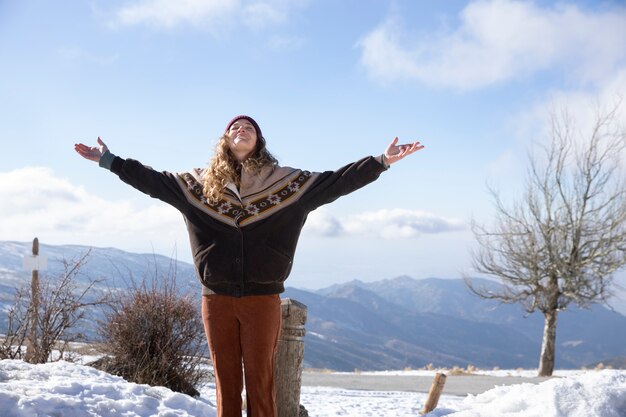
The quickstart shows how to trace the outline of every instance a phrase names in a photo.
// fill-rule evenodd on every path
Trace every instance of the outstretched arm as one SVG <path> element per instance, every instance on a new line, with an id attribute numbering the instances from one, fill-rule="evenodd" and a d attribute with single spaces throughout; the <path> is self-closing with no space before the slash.
<path id="1" fill-rule="evenodd" d="M 80 143 L 75 145 L 75 150 L 78 154 L 87 159 L 99 163 L 102 156 L 108 149 L 102 140 L 98 136 L 97 140 L 98 146 L 96 147 L 90 147 L 84 144 Z"/>
<path id="2" fill-rule="evenodd" d="M 390 165 L 419 150 L 423 149 L 425 147 L 418 141 L 407 144 L 397 145 L 398 141 L 397 136 L 390 144 L 385 151 L 383 155 L 386 163 Z"/>
<path id="3" fill-rule="evenodd" d="M 142 164 L 138 161 L 131 159 L 123 159 L 112 154 L 104 142 L 98 137 L 97 142 L 97 146 L 92 147 L 81 143 L 75 144 L 75 151 L 84 158 L 98 163 L 100 167 L 107 169 L 119 176 L 121 180 L 150 196 L 161 200 L 172 205 L 182 211 L 181 207 L 185 206 L 185 198 L 184 193 L 179 184 L 176 175 L 165 171 L 160 172 Z"/>

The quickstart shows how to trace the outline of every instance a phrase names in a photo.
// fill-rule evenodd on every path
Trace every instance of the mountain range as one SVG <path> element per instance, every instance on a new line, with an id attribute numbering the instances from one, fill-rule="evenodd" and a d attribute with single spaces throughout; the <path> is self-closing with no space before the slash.
<path id="1" fill-rule="evenodd" d="M 396 369 L 406 367 L 420 368 L 430 363 L 436 366 L 475 366 L 483 368 L 532 368 L 538 365 L 544 318 L 539 314 L 526 315 L 520 307 L 481 299 L 470 293 L 462 279 L 414 279 L 406 276 L 369 283 L 354 281 L 311 292 L 289 288 L 285 295 L 308 305 L 309 311 L 305 359 L 314 359 L 310 365 L 342 370 L 367 369 Z M 588 310 L 572 309 L 560 312 L 558 319 L 556 367 L 561 368 L 577 368 L 626 356 L 626 317 L 599 304 Z M 483 281 L 484 285 L 499 285 L 490 281 Z"/>
<path id="2" fill-rule="evenodd" d="M 418 279 L 402 276 L 373 282 L 352 281 L 317 290 L 288 289 L 282 296 L 297 300 L 308 307 L 305 343 L 305 366 L 343 371 L 418 368 L 430 364 L 447 367 L 472 365 L 483 368 L 532 368 L 537 366 L 544 318 L 538 314 L 526 316 L 520 307 L 481 299 L 471 294 L 462 279 Z M 48 269 L 41 276 L 62 274 L 64 261 L 76 260 L 88 252 L 87 261 L 77 278 L 83 286 L 92 279 L 105 278 L 97 287 L 101 290 L 123 290 L 138 280 L 175 273 L 180 291 L 199 291 L 193 265 L 156 254 L 135 254 L 112 248 L 91 248 L 73 245 L 40 245 L 40 252 L 49 258 Z M 608 360 L 618 361 L 626 357 L 626 316 L 596 304 L 589 310 L 571 309 L 560 312 L 558 320 L 556 363 L 557 368 L 577 368 Z M 5 311 L 12 302 L 16 287 L 30 284 L 30 272 L 23 269 L 22 258 L 30 253 L 31 243 L 0 242 L 0 311 Z M 95 334 L 92 321 L 84 324 L 86 334 Z M 499 286 L 494 281 L 479 280 L 480 285 Z M 0 317 L 0 333 L 6 324 L 6 317 Z"/>

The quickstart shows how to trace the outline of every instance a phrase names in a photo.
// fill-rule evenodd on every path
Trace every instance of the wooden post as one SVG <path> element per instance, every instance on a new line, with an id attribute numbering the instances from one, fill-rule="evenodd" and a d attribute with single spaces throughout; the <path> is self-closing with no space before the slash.
<path id="1" fill-rule="evenodd" d="M 444 387 L 446 379 L 446 375 L 442 373 L 437 373 L 435 376 L 432 384 L 429 391 L 428 397 L 423 409 L 419 414 L 424 414 L 428 413 L 432 411 L 436 408 L 439 399 Z"/>
<path id="2" fill-rule="evenodd" d="M 282 327 L 278 343 L 274 370 L 276 390 L 277 417 L 298 417 L 300 410 L 300 394 L 303 363 L 305 326 L 307 315 L 307 307 L 298 301 L 284 298 L 281 302 L 282 316 Z"/>
<path id="3" fill-rule="evenodd" d="M 28 348 L 25 357 L 25 361 L 33 363 L 38 363 L 40 358 L 39 358 L 38 329 L 39 290 L 39 285 L 38 268 L 32 269 L 31 286 L 31 307 L 30 328 Z M 39 255 L 39 245 L 38 238 L 34 238 L 32 248 L 33 259 Z"/>

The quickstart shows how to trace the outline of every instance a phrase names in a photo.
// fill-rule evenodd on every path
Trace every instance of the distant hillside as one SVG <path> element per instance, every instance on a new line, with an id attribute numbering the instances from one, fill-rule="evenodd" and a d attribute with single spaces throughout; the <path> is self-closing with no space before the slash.
<path id="1" fill-rule="evenodd" d="M 463 281 L 459 279 L 447 280 L 433 278 L 429 279 L 417 280 L 406 277 L 400 277 L 394 280 L 385 280 L 363 285 L 365 289 L 378 293 L 379 290 L 387 300 L 403 300 L 397 303 L 416 312 L 432 312 L 459 317 L 472 321 L 500 324 L 513 328 L 533 340 L 540 340 L 543 332 L 543 317 L 539 312 L 529 316 L 517 305 L 500 304 L 495 301 L 481 299 L 468 291 Z M 570 309 L 559 312 L 557 334 L 557 342 L 560 346 L 559 351 L 560 360 L 569 360 L 582 366 L 595 358 L 608 358 L 617 353 L 626 351 L 626 317 L 599 305 L 595 305 L 588 310 L 583 310 L 572 305 Z M 495 287 L 500 284 L 485 280 L 474 280 L 485 286 Z M 624 329 L 624 332 L 616 332 L 617 329 Z"/>
<path id="2" fill-rule="evenodd" d="M 343 325 L 361 320 L 363 329 L 367 334 L 367 322 L 374 320 L 377 326 L 393 333 L 393 337 L 405 344 L 405 351 L 419 352 L 423 361 L 441 365 L 474 365 L 484 367 L 535 367 L 538 362 L 543 323 L 541 314 L 526 315 L 518 305 L 501 305 L 496 302 L 483 300 L 471 294 L 461 279 L 414 279 L 405 276 L 368 283 L 354 281 L 319 290 L 313 296 L 289 288 L 288 293 L 309 305 L 309 327 L 315 342 L 307 343 L 310 361 L 315 362 L 318 355 L 343 343 L 348 330 Z M 557 334 L 557 367 L 579 367 L 626 354 L 626 317 L 597 304 L 590 310 L 571 309 L 560 313 Z M 422 361 L 410 362 L 407 352 L 399 352 L 393 360 L 407 361 L 407 366 L 423 366 Z M 410 338 L 395 330 L 400 321 L 404 328 L 415 329 Z M 353 307 L 357 304 L 375 317 L 371 319 Z M 483 280 L 484 285 L 496 286 L 500 284 Z M 337 360 L 337 366 L 346 360 Z M 341 309 L 341 314 L 334 313 Z"/>
<path id="3" fill-rule="evenodd" d="M 513 329 L 500 325 L 474 322 L 450 316 L 427 313 L 416 313 L 389 302 L 364 289 L 354 287 L 350 291 L 339 296 L 324 296 L 290 288 L 286 291 L 285 296 L 299 300 L 308 306 L 307 337 L 305 347 L 305 359 L 307 366 L 351 371 L 356 368 L 366 370 L 401 369 L 407 367 L 421 367 L 431 363 L 441 366 L 465 366 L 469 364 L 482 367 L 504 366 L 531 367 L 535 364 L 536 343 Z"/>
<path id="4" fill-rule="evenodd" d="M 355 369 L 372 370 L 415 368 L 432 363 L 437 366 L 466 366 L 470 364 L 484 368 L 534 368 L 538 362 L 543 322 L 540 314 L 524 317 L 524 313 L 517 305 L 503 305 L 479 299 L 468 292 L 462 280 L 433 278 L 418 280 L 406 276 L 367 283 L 353 281 L 313 292 L 289 288 L 283 296 L 298 300 L 308 306 L 307 335 L 305 339 L 305 364 L 309 367 L 351 371 Z M 70 245 L 55 246 L 41 245 L 40 252 L 49 258 L 49 268 L 41 276 L 56 276 L 63 272 L 63 262 L 75 260 L 90 251 L 89 259 L 78 278 L 83 285 L 93 278 L 104 278 L 100 289 L 125 290 L 133 282 L 139 282 L 145 277 L 169 275 L 175 271 L 180 292 L 200 292 L 192 265 L 155 254 L 134 254 L 111 248 L 92 248 Z M 561 312 L 557 331 L 557 367 L 564 368 L 587 366 L 598 362 L 620 364 L 626 356 L 626 317 L 599 305 L 590 310 L 573 310 Z M 16 287 L 30 284 L 30 271 L 23 270 L 22 259 L 31 252 L 31 243 L 0 242 L 0 312 L 12 302 Z M 95 329 L 93 320 L 83 323 L 85 333 L 94 335 Z M 5 327 L 6 316 L 0 316 L 0 333 Z M 499 285 L 486 280 L 485 285 Z"/>
<path id="5" fill-rule="evenodd" d="M 195 277 L 194 267 L 187 263 L 173 260 L 164 256 L 153 254 L 135 254 L 112 248 L 93 248 L 76 245 L 52 245 L 40 244 L 40 253 L 48 258 L 48 268 L 40 273 L 41 280 L 58 277 L 64 273 L 64 262 L 75 262 L 88 253 L 85 264 L 76 278 L 80 289 L 94 279 L 102 280 L 91 293 L 94 297 L 99 291 L 118 290 L 125 290 L 131 285 L 140 283 L 145 278 L 175 274 L 178 287 L 182 293 L 190 291 L 198 291 L 200 285 Z M 24 269 L 22 264 L 24 256 L 32 254 L 32 243 L 14 242 L 0 242 L 0 311 L 4 311 L 13 304 L 16 288 L 31 284 L 31 272 Z M 95 327 L 93 319 L 101 316 L 101 310 L 95 310 L 89 315 L 90 319 L 83 322 L 84 330 L 88 335 L 95 335 Z M 0 333 L 6 329 L 6 317 L 3 313 L 0 317 Z"/>

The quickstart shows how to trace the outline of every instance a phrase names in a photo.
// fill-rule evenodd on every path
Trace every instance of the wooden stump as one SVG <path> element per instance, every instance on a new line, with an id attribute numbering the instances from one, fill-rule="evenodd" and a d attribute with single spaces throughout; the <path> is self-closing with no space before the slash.
<path id="1" fill-rule="evenodd" d="M 432 384 L 429 391 L 428 397 L 423 409 L 420 413 L 424 414 L 428 413 L 432 411 L 436 408 L 439 399 L 444 387 L 446 379 L 446 375 L 442 373 L 437 373 L 435 376 Z"/>
<path id="2" fill-rule="evenodd" d="M 298 301 L 284 298 L 281 302 L 282 316 L 282 328 L 278 343 L 274 370 L 276 389 L 276 401 L 278 417 L 298 417 L 300 413 L 300 394 L 303 363 L 305 326 L 307 315 L 307 307 Z"/>
<path id="3" fill-rule="evenodd" d="M 33 269 L 32 272 L 31 282 L 30 329 L 25 357 L 25 361 L 31 363 L 42 363 L 46 361 L 42 357 L 39 345 L 38 329 L 39 301 L 39 282 L 38 269 Z M 39 253 L 39 243 L 38 238 L 34 238 L 32 248 L 32 253 L 35 258 Z"/>

